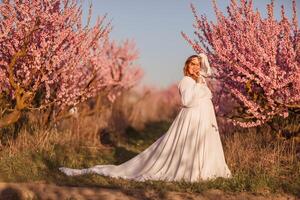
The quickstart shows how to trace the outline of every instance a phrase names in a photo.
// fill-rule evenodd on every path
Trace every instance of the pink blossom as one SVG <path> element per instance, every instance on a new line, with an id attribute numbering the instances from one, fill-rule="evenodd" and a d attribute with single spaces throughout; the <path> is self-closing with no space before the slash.
<path id="1" fill-rule="evenodd" d="M 104 91 L 110 91 L 108 98 L 113 101 L 123 90 L 131 87 L 137 83 L 142 76 L 142 71 L 134 62 L 139 57 L 133 41 L 129 41 L 119 44 L 110 40 L 109 35 L 112 26 L 106 22 L 106 16 L 98 17 L 94 26 L 86 25 L 85 28 L 82 24 L 82 11 L 80 6 L 76 0 L 25 0 L 23 1 L 3 1 L 0 5 L 0 93 L 8 96 L 13 108 L 15 99 L 22 99 L 27 94 L 25 107 L 15 108 L 21 110 L 27 108 L 38 108 L 46 106 L 51 103 L 62 109 L 66 107 L 75 105 Z M 13 58 L 16 58 L 16 62 L 11 65 Z M 21 50 L 25 51 L 23 55 L 19 56 Z M 34 99 L 39 97 L 38 101 L 34 102 Z"/>
<path id="2" fill-rule="evenodd" d="M 241 0 L 239 5 L 235 0 L 230 0 L 230 6 L 227 7 L 228 16 L 225 16 L 218 8 L 215 0 L 212 0 L 217 22 L 208 22 L 206 16 L 197 14 L 196 8 L 192 5 L 191 6 L 195 21 L 193 25 L 196 39 L 190 39 L 186 34 L 181 33 L 185 40 L 189 43 L 196 53 L 202 52 L 207 54 L 212 66 L 216 71 L 215 78 L 240 102 L 240 106 L 246 110 L 247 117 L 242 112 L 244 120 L 234 122 L 244 127 L 258 126 L 270 120 L 277 115 L 287 117 L 288 113 L 287 110 L 300 106 L 300 32 L 298 25 L 296 14 L 296 0 L 292 1 L 293 10 L 292 23 L 285 15 L 284 7 L 281 10 L 281 19 L 277 21 L 274 17 L 274 1 L 267 5 L 268 16 L 263 19 L 258 11 L 254 11 L 252 1 Z"/>

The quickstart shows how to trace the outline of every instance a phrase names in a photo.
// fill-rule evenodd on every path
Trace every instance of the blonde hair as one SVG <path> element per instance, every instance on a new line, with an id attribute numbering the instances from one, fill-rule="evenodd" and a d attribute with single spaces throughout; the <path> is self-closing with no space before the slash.
<path id="1" fill-rule="evenodd" d="M 192 60 L 194 58 L 198 58 L 200 63 L 201 63 L 201 57 L 200 57 L 197 55 L 193 55 L 189 57 L 188 57 L 186 61 L 185 62 L 184 69 L 183 67 L 183 72 L 185 76 L 190 76 L 189 71 L 188 73 L 188 68 L 189 64 Z"/>

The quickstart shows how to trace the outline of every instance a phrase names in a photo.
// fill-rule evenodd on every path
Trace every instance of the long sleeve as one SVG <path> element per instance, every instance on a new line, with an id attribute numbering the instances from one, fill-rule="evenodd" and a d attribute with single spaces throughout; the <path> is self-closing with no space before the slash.
<path id="1" fill-rule="evenodd" d="M 209 90 L 205 84 L 201 83 L 197 83 L 190 77 L 185 76 L 180 82 L 178 85 L 181 97 L 181 104 L 186 107 L 191 107 L 197 104 L 199 99 L 204 98 L 211 98 L 211 94 Z"/>

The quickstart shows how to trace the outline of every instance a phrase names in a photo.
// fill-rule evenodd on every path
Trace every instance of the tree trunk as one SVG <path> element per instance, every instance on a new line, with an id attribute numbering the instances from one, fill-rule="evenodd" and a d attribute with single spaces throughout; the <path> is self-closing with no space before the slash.
<path id="1" fill-rule="evenodd" d="M 7 115 L 6 115 L 0 119 L 0 128 L 3 128 L 10 125 L 15 123 L 20 119 L 21 115 L 21 111 L 19 110 L 14 110 L 14 111 L 10 113 Z"/>

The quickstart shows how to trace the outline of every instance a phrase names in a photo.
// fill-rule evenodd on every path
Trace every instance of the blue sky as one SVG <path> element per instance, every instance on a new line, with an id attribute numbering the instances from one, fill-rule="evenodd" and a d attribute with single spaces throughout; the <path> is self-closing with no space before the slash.
<path id="1" fill-rule="evenodd" d="M 190 3 L 194 4 L 198 10 L 198 14 L 205 14 L 209 20 L 214 21 L 215 17 L 211 1 L 209 0 L 84 0 L 84 14 L 85 18 L 88 8 L 89 2 L 93 2 L 93 10 L 92 25 L 95 21 L 96 17 L 100 15 L 108 14 L 108 19 L 112 21 L 113 26 L 113 30 L 111 34 L 111 38 L 117 41 L 122 41 L 128 38 L 134 40 L 140 53 L 140 56 L 137 62 L 145 72 L 143 79 L 140 84 L 149 84 L 158 87 L 165 87 L 181 79 L 183 75 L 182 72 L 183 63 L 188 56 L 194 54 L 194 52 L 180 34 L 181 30 L 193 37 L 193 29 L 192 25 L 194 20 L 190 7 Z M 275 15 L 279 20 L 280 12 L 280 4 L 285 6 L 287 17 L 291 16 L 292 0 L 275 0 Z M 264 17 L 266 16 L 266 4 L 270 2 L 269 0 L 253 0 L 255 10 L 257 7 Z M 226 14 L 226 8 L 229 4 L 230 0 L 217 0 L 218 7 Z M 300 20 L 300 0 L 296 0 L 298 13 L 298 23 Z"/>

